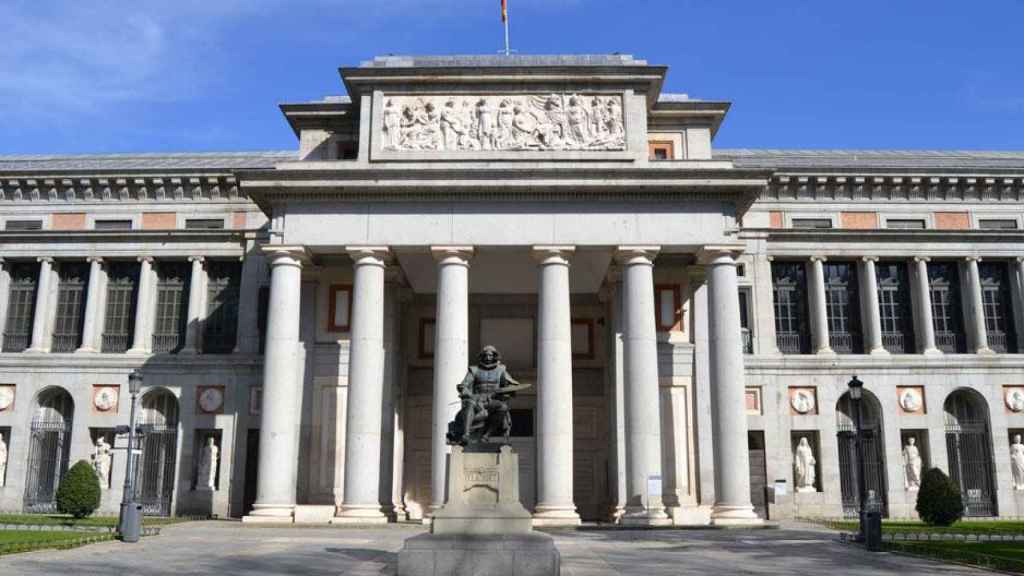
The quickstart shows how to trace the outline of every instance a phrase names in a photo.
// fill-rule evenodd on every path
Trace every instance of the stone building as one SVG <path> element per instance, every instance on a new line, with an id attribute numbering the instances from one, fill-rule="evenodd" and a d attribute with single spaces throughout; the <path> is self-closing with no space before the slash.
<path id="1" fill-rule="evenodd" d="M 1024 491 L 1014 491 L 1009 439 L 1024 428 L 1024 235 L 1024 153 L 726 150 L 711 147 L 730 104 L 661 92 L 667 69 L 627 56 L 609 56 L 383 57 L 340 72 L 349 96 L 280 106 L 298 141 L 298 151 L 276 153 L 164 154 L 62 157 L 0 157 L 0 320 L 0 434 L 7 449 L 0 485 L 0 510 L 50 510 L 56 485 L 71 461 L 89 459 L 100 436 L 115 447 L 102 510 L 113 514 L 122 497 L 126 443 L 113 429 L 129 422 L 128 374 L 138 369 L 144 378 L 139 419 L 144 429 L 137 487 L 147 513 L 232 515 L 253 521 L 352 522 L 423 519 L 444 499 L 446 423 L 458 408 L 455 386 L 483 343 L 497 345 L 513 375 L 536 386 L 513 400 L 513 444 L 521 456 L 521 495 L 539 525 L 611 519 L 638 524 L 746 523 L 765 517 L 851 514 L 859 501 L 847 383 L 855 373 L 865 382 L 866 491 L 892 518 L 914 515 L 913 467 L 905 465 L 904 448 L 912 437 L 923 467 L 941 467 L 960 483 L 971 516 L 1021 516 Z M 212 438 L 216 462 L 198 471 Z"/>

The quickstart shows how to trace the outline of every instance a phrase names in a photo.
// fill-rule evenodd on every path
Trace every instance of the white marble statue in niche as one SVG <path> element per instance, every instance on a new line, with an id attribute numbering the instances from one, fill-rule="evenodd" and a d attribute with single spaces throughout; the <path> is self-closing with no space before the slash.
<path id="1" fill-rule="evenodd" d="M 1024 490 L 1024 445 L 1020 434 L 1016 434 L 1011 445 L 1010 454 L 1012 477 L 1014 488 L 1016 490 Z"/>
<path id="2" fill-rule="evenodd" d="M 905 488 L 909 491 L 915 491 L 919 489 L 921 481 L 922 459 L 914 437 L 909 437 L 903 451 L 903 455 L 905 475 Z"/>
<path id="3" fill-rule="evenodd" d="M 4 435 L 0 432 L 0 486 L 5 486 L 5 480 L 6 468 L 8 457 L 8 447 Z"/>
<path id="4" fill-rule="evenodd" d="M 110 473 L 112 458 L 112 451 L 111 446 L 106 440 L 105 436 L 99 436 L 96 441 L 91 459 L 93 468 L 99 481 L 101 488 L 105 489 L 109 488 L 110 480 Z"/>
<path id="5" fill-rule="evenodd" d="M 797 446 L 794 457 L 795 487 L 796 491 L 801 493 L 812 492 L 816 491 L 815 483 L 816 479 L 816 472 L 815 468 L 816 462 L 812 449 L 806 437 L 801 437 Z"/>
<path id="6" fill-rule="evenodd" d="M 215 437 L 209 436 L 200 453 L 196 486 L 198 490 L 204 490 L 211 491 L 216 489 L 216 478 L 219 449 L 215 443 Z"/>
<path id="7" fill-rule="evenodd" d="M 481 95 L 437 96 L 386 96 L 382 113 L 383 150 L 395 151 L 532 151 L 582 151 L 586 150 L 611 151 L 625 149 L 625 133 L 621 95 L 588 95 L 564 94 L 491 96 Z"/>

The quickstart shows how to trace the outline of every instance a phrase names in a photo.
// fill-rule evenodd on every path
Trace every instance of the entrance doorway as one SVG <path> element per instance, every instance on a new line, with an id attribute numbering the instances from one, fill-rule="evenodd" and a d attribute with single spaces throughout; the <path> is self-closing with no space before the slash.
<path id="1" fill-rule="evenodd" d="M 153 390 L 145 394 L 142 399 L 141 435 L 140 440 L 142 452 L 137 472 L 137 495 L 143 508 L 143 514 L 154 516 L 170 516 L 172 512 L 172 504 L 176 473 L 177 433 L 179 414 L 177 398 L 167 390 Z"/>
<path id="2" fill-rule="evenodd" d="M 887 486 L 884 453 L 884 438 L 880 404 L 874 395 L 864 389 L 860 404 L 863 448 L 865 493 L 867 497 L 867 503 L 874 503 L 880 507 L 883 517 L 888 517 Z M 856 429 L 849 393 L 845 393 L 837 403 L 837 439 L 843 512 L 845 517 L 857 518 L 860 507 L 860 489 L 856 442 Z"/>
<path id="3" fill-rule="evenodd" d="M 30 435 L 30 453 L 24 507 L 26 512 L 35 513 L 50 513 L 56 511 L 55 497 L 57 488 L 68 467 L 74 409 L 74 403 L 67 391 L 61 388 L 50 388 L 42 392 L 38 398 L 38 405 L 32 421 Z"/>
<path id="4" fill-rule="evenodd" d="M 954 392 L 946 399 L 944 406 L 947 449 L 951 479 L 960 487 L 965 508 L 964 517 L 986 517 L 998 515 L 993 482 L 993 462 L 987 405 L 979 394 L 971 390 L 962 389 Z"/>

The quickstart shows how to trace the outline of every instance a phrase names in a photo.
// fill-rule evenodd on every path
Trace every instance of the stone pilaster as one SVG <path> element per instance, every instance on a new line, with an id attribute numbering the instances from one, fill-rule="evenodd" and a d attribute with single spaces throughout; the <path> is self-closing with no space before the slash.
<path id="1" fill-rule="evenodd" d="M 258 469 L 257 496 L 252 513 L 242 520 L 250 522 L 291 522 L 296 502 L 296 483 L 299 458 L 299 448 L 302 384 L 299 343 L 300 305 L 302 286 L 301 274 L 303 263 L 307 256 L 305 248 L 300 246 L 267 245 L 263 249 L 271 267 L 271 286 L 264 363 L 262 407 Z"/>
<path id="2" fill-rule="evenodd" d="M 859 265 L 859 272 L 858 276 L 861 295 L 861 303 L 863 307 L 864 333 L 864 345 L 867 352 L 872 355 L 887 355 L 888 351 L 884 347 L 882 340 L 882 334 L 876 268 L 877 257 L 863 257 Z"/>
<path id="3" fill-rule="evenodd" d="M 11 279 L 10 272 L 10 263 L 2 258 L 0 258 L 0 351 L 2 351 L 3 339 L 2 335 L 5 329 L 10 296 Z"/>
<path id="4" fill-rule="evenodd" d="M 382 408 L 384 388 L 384 333 L 385 267 L 389 249 L 382 247 L 351 247 L 348 252 L 354 263 L 353 306 L 350 340 L 350 359 L 346 427 L 344 483 L 344 501 L 335 523 L 387 523 L 387 518 L 382 511 L 380 501 L 381 441 Z"/>
<path id="5" fill-rule="evenodd" d="M 51 297 L 51 292 L 54 286 L 54 259 L 50 257 L 38 257 L 38 261 L 40 265 L 37 285 L 34 316 L 30 347 L 25 351 L 29 353 L 44 353 L 50 351 L 50 322 L 52 310 L 50 309 Z"/>
<path id="6" fill-rule="evenodd" d="M 154 260 L 151 256 L 138 257 L 140 266 L 134 324 L 132 347 L 126 352 L 132 354 L 147 354 L 151 352 L 152 348 L 153 319 L 155 303 L 154 292 L 155 282 L 153 266 Z"/>
<path id="7" fill-rule="evenodd" d="M 917 256 L 912 259 L 913 271 L 913 297 L 915 313 L 915 329 L 918 342 L 918 352 L 927 355 L 942 355 L 941 351 L 937 348 L 929 279 L 927 265 L 930 259 L 922 256 Z"/>
<path id="8" fill-rule="evenodd" d="M 469 336 L 468 302 L 469 296 L 469 263 L 474 248 L 465 246 L 436 246 L 431 248 L 438 267 L 438 273 L 435 338 L 432 424 L 432 495 L 431 508 L 437 509 L 444 505 L 447 486 L 447 470 L 449 450 L 446 440 L 447 425 L 459 410 L 459 402 L 456 386 L 464 378 L 469 358 L 468 342 Z"/>
<path id="9" fill-rule="evenodd" d="M 826 258 L 819 256 L 812 256 L 810 259 L 808 279 L 808 290 L 810 297 L 810 320 L 812 335 L 812 352 L 816 354 L 829 355 L 834 354 L 830 344 L 823 265 Z"/>
<path id="10" fill-rule="evenodd" d="M 534 525 L 577 525 L 581 522 L 573 500 L 573 404 L 572 381 L 571 314 L 569 277 L 570 258 L 574 251 L 573 247 L 560 246 L 534 247 L 533 255 L 539 263 L 539 291 L 537 357 L 537 397 L 538 427 L 537 436 L 538 494 L 534 517 Z"/>
<path id="11" fill-rule="evenodd" d="M 650 525 L 670 523 L 664 509 L 660 487 L 661 475 L 660 401 L 654 297 L 653 262 L 660 248 L 656 247 L 619 247 L 616 256 L 623 268 L 624 284 L 625 329 L 624 334 L 627 465 L 627 487 L 626 509 L 621 521 L 625 524 Z M 649 493 L 651 486 L 658 488 L 657 493 Z"/>
<path id="12" fill-rule="evenodd" d="M 699 255 L 699 261 L 706 266 L 708 297 L 708 322 L 709 368 L 712 414 L 712 427 L 716 445 L 714 453 L 716 478 L 715 502 L 710 516 L 714 525 L 754 524 L 762 522 L 754 513 L 750 495 L 749 464 L 741 326 L 739 312 L 737 276 L 734 255 L 736 247 L 706 247 Z"/>
<path id="13" fill-rule="evenodd" d="M 625 403 L 624 326 L 623 284 L 621 268 L 616 265 L 614 269 L 610 271 L 608 281 L 610 304 L 610 333 L 608 350 L 609 358 L 607 370 L 610 378 L 609 395 L 610 465 L 611 479 L 609 484 L 614 486 L 610 516 L 613 521 L 619 521 L 625 512 L 627 491 L 626 476 L 627 470 L 625 432 Z"/>
<path id="14" fill-rule="evenodd" d="M 191 264 L 191 270 L 189 286 L 189 297 L 187 313 L 186 332 L 185 344 L 180 353 L 185 354 L 198 354 L 200 350 L 203 319 L 205 313 L 207 277 L 207 273 L 205 265 L 205 258 L 201 256 L 192 256 L 188 259 Z"/>
<path id="15" fill-rule="evenodd" d="M 75 353 L 96 353 L 100 347 L 98 342 L 103 320 L 102 316 L 101 303 L 104 299 L 103 289 L 106 281 L 106 269 L 102 258 L 89 256 L 88 261 L 90 265 L 82 332 L 81 344 Z"/>

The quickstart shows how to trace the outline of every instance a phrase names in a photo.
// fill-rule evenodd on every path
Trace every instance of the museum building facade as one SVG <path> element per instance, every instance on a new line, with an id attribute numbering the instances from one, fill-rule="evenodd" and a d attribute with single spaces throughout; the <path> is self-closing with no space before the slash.
<path id="1" fill-rule="evenodd" d="M 711 143 L 731 104 L 662 92 L 667 69 L 625 55 L 551 56 L 382 57 L 340 71 L 348 96 L 280 106 L 299 143 L 295 152 L 0 157 L 0 511 L 51 511 L 61 476 L 76 460 L 91 460 L 103 478 L 102 512 L 115 513 L 124 492 L 126 440 L 114 430 L 129 421 L 128 374 L 142 374 L 137 492 L 147 514 L 234 516 L 248 521 L 365 523 L 426 519 L 446 499 L 446 426 L 460 406 L 456 389 L 482 345 L 495 345 L 513 376 L 535 386 L 512 400 L 512 445 L 520 455 L 520 495 L 538 526 L 610 520 L 632 524 L 740 524 L 796 516 L 849 516 L 860 504 L 849 381 L 855 374 L 863 381 L 864 493 L 889 517 L 912 517 L 921 469 L 941 467 L 961 486 L 969 516 L 1024 516 L 1024 412 L 1024 152 L 715 150 Z"/>

